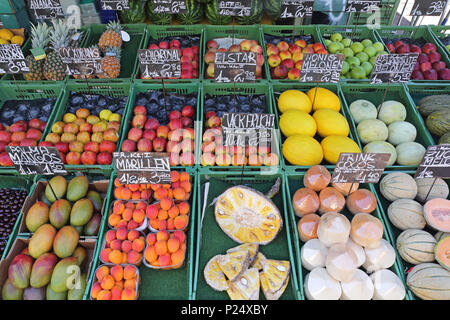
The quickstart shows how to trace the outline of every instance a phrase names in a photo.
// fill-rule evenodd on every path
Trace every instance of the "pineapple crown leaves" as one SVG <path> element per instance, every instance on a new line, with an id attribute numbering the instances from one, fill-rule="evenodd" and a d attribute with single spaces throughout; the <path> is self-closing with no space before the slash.
<path id="1" fill-rule="evenodd" d="M 121 30 L 122 32 L 123 28 L 118 21 L 110 21 L 107 25 L 107 26 L 106 30 L 110 30 L 115 32 L 121 35 Z"/>
<path id="2" fill-rule="evenodd" d="M 52 50 L 57 51 L 61 48 L 67 47 L 70 41 L 70 30 L 68 25 L 67 25 L 65 20 L 61 19 L 52 19 L 53 29 L 50 34 L 51 37 L 50 42 L 50 46 Z"/>
<path id="3" fill-rule="evenodd" d="M 31 38 L 32 48 L 40 48 L 44 50 L 46 50 L 48 44 L 50 40 L 50 36 L 49 36 L 52 30 L 52 27 L 48 25 L 44 22 L 40 22 L 36 25 L 32 24 L 31 29 Z"/>

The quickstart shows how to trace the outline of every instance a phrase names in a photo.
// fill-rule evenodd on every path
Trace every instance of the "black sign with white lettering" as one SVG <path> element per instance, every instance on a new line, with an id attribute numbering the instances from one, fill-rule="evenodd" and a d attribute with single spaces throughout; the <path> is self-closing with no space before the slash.
<path id="1" fill-rule="evenodd" d="M 67 172 L 62 161 L 58 150 L 54 147 L 8 146 L 6 146 L 5 149 L 19 174 L 24 175 L 33 175 L 37 174 L 42 175 L 61 175 L 67 174 Z"/>
<path id="2" fill-rule="evenodd" d="M 28 7 L 30 11 L 34 16 L 36 20 L 48 20 L 60 18 L 64 18 L 64 14 L 63 9 L 60 3 L 60 0 L 28 0 Z"/>
<path id="3" fill-rule="evenodd" d="M 371 76 L 371 84 L 381 83 L 385 83 L 390 82 L 392 83 L 407 82 L 409 81 L 418 57 L 418 53 L 413 53 L 411 54 L 401 54 L 379 55 L 376 60 Z"/>
<path id="4" fill-rule="evenodd" d="M 300 82 L 322 82 L 335 83 L 339 82 L 341 72 L 345 56 L 341 54 L 313 54 L 305 53 L 300 76 Z"/>
<path id="5" fill-rule="evenodd" d="M 379 7 L 381 1 L 379 0 L 347 0 L 345 11 L 345 12 L 349 13 L 356 12 L 363 13 L 367 13 L 371 12 L 377 8 L 378 7 Z"/>
<path id="6" fill-rule="evenodd" d="M 251 146 L 270 146 L 272 139 L 272 131 L 274 127 L 275 115 L 273 114 L 263 114 L 241 113 L 224 113 L 222 119 L 222 125 L 224 144 L 225 147 L 238 146 L 242 147 Z"/>
<path id="7" fill-rule="evenodd" d="M 30 70 L 26 63 L 25 58 L 21 49 L 19 45 L 15 44 L 2 44 L 0 47 L 0 73 L 3 74 L 5 73 L 10 74 L 19 74 L 28 73 Z"/>
<path id="8" fill-rule="evenodd" d="M 66 75 L 88 75 L 99 74 L 103 73 L 101 63 L 102 58 L 100 52 L 98 48 L 82 48 L 69 47 L 65 48 L 59 48 L 59 54 L 62 60 L 66 65 Z"/>
<path id="9" fill-rule="evenodd" d="M 181 78 L 181 68 L 179 51 L 175 49 L 138 49 L 138 55 L 139 61 L 141 74 L 146 78 Z"/>
<path id="10" fill-rule="evenodd" d="M 254 52 L 215 52 L 214 77 L 216 82 L 251 82 L 255 81 L 256 75 L 256 62 L 257 54 Z"/>
<path id="11" fill-rule="evenodd" d="M 153 1 L 154 9 L 154 13 L 164 14 L 183 14 L 187 12 L 185 0 L 150 0 Z"/>
<path id="12" fill-rule="evenodd" d="M 218 3 L 218 14 L 221 16 L 250 16 L 251 12 L 251 0 L 233 0 L 223 1 L 219 0 Z"/>
<path id="13" fill-rule="evenodd" d="M 446 179 L 450 177 L 450 144 L 440 144 L 442 145 L 429 146 L 425 154 L 421 163 L 416 171 L 415 178 L 419 179 L 424 178 L 434 178 L 438 177 Z"/>
<path id="14" fill-rule="evenodd" d="M 281 11 L 280 18 L 284 19 L 289 18 L 302 18 L 306 16 L 312 16 L 314 8 L 314 1 L 308 0 L 282 0 L 281 5 Z"/>
<path id="15" fill-rule="evenodd" d="M 441 16 L 443 12 L 444 12 L 447 5 L 448 0 L 416 0 L 411 10 L 410 16 Z"/>
<path id="16" fill-rule="evenodd" d="M 169 155 L 168 153 L 145 152 L 113 152 L 113 161 L 117 172 L 117 176 L 121 184 L 170 184 L 171 182 Z"/>
<path id="17" fill-rule="evenodd" d="M 336 183 L 378 183 L 379 180 L 390 158 L 391 154 L 387 153 L 341 153 L 332 176 L 331 182 Z"/>
<path id="18" fill-rule="evenodd" d="M 129 0 L 100 0 L 101 4 L 102 10 L 115 10 L 119 11 L 124 10 L 128 10 L 129 8 Z"/>

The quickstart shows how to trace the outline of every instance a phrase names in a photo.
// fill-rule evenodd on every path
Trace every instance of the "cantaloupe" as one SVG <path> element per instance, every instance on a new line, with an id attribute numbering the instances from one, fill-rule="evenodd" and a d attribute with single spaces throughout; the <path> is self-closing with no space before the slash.
<path id="1" fill-rule="evenodd" d="M 374 285 L 374 293 L 373 300 L 402 300 L 405 298 L 406 292 L 405 288 L 400 278 L 396 274 L 391 271 L 387 269 L 381 269 L 381 270 L 374 272 L 370 277 Z"/>
<path id="2" fill-rule="evenodd" d="M 333 212 L 328 212 L 321 216 L 317 232 L 318 238 L 325 246 L 330 247 L 335 244 L 341 243 L 344 244 L 346 243 L 349 237 L 351 225 L 348 219 L 343 215 L 339 213 Z"/>
<path id="3" fill-rule="evenodd" d="M 304 283 L 304 289 L 307 300 L 339 300 L 342 293 L 342 289 L 340 283 L 335 279 L 331 277 L 325 268 L 319 267 L 314 269 L 306 275 Z"/>
<path id="4" fill-rule="evenodd" d="M 321 267 L 325 267 L 326 258 L 328 254 L 328 249 L 320 240 L 316 239 L 311 239 L 304 244 L 301 248 L 300 257 L 301 255 L 301 264 L 305 269 L 310 271 L 316 268 Z"/>
<path id="5" fill-rule="evenodd" d="M 423 209 L 425 219 L 429 225 L 438 231 L 446 232 L 450 232 L 450 200 L 439 198 L 434 199 L 430 200 L 424 205 Z"/>
<path id="6" fill-rule="evenodd" d="M 413 178 L 409 175 L 405 173 L 401 172 L 392 172 L 383 177 L 379 183 L 380 191 L 385 198 L 390 201 L 394 201 L 398 199 L 414 199 L 417 194 L 417 186 Z"/>
<path id="7" fill-rule="evenodd" d="M 417 264 L 425 262 L 433 262 L 435 259 L 434 253 L 434 249 L 436 244 L 436 239 L 429 233 L 423 230 L 415 229 L 409 229 L 402 232 L 398 237 L 396 243 L 397 250 L 401 257 L 406 261 L 412 264 Z"/>
<path id="8" fill-rule="evenodd" d="M 357 269 L 354 274 L 353 278 L 347 282 L 341 282 L 341 286 L 342 290 L 341 300 L 371 300 L 373 296 L 374 292 L 374 286 L 372 281 L 366 273 L 359 269 Z"/>
<path id="9" fill-rule="evenodd" d="M 395 251 L 391 244 L 382 238 L 379 246 L 373 249 L 367 248 L 364 249 L 366 257 L 365 264 L 364 262 L 363 266 L 369 274 L 370 273 L 375 272 L 382 269 L 387 269 L 391 267 L 395 262 L 396 256 Z"/>
<path id="10" fill-rule="evenodd" d="M 435 258 L 438 263 L 443 267 L 448 270 L 450 270 L 450 236 L 439 241 L 435 247 Z"/>
<path id="11" fill-rule="evenodd" d="M 397 163 L 402 166 L 418 166 L 421 162 L 426 151 L 425 147 L 419 143 L 415 142 L 405 142 L 396 146 L 397 158 Z"/>
<path id="12" fill-rule="evenodd" d="M 415 179 L 417 186 L 417 194 L 416 199 L 421 202 L 425 202 L 425 197 L 427 201 L 437 198 L 444 198 L 444 199 L 448 198 L 449 192 L 449 188 L 447 183 L 441 178 L 437 177 L 438 178 L 431 178 Z"/>
<path id="13" fill-rule="evenodd" d="M 426 221 L 423 215 L 423 208 L 421 204 L 414 200 L 410 199 L 397 199 L 389 205 L 387 212 L 390 222 L 396 227 L 401 230 L 414 229 L 423 229 L 426 225 Z"/>
<path id="14" fill-rule="evenodd" d="M 436 263 L 421 263 L 414 267 L 408 274 L 406 279 L 406 283 L 410 290 L 419 298 L 425 300 L 450 300 L 450 272 L 438 264 Z"/>
<path id="15" fill-rule="evenodd" d="M 329 249 L 325 265 L 328 272 L 333 278 L 339 281 L 349 281 L 352 279 L 355 272 L 357 268 L 358 261 L 356 256 L 352 249 L 351 249 L 345 244 L 336 244 L 329 248 Z"/>

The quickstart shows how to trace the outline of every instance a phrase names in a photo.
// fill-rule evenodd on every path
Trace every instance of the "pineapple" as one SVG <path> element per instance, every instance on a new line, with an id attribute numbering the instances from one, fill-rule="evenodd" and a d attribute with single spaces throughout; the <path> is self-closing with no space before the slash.
<path id="1" fill-rule="evenodd" d="M 44 66 L 44 77 L 48 80 L 64 80 L 65 76 L 66 76 L 65 71 L 66 67 L 61 58 L 59 54 L 59 49 L 62 48 L 67 47 L 70 41 L 69 36 L 70 29 L 66 23 L 63 19 L 61 19 L 52 21 L 53 27 L 51 34 L 50 47 L 52 50 L 47 56 Z"/>
<path id="2" fill-rule="evenodd" d="M 47 50 L 47 46 L 50 40 L 50 33 L 52 28 L 45 23 L 39 23 L 36 25 L 31 25 L 31 41 L 33 49 L 41 48 L 45 51 Z M 34 55 L 30 54 L 25 59 L 30 71 L 29 73 L 25 73 L 23 76 L 25 80 L 44 80 L 44 75 L 43 70 L 45 59 L 35 61 Z"/>
<path id="3" fill-rule="evenodd" d="M 207 283 L 215 290 L 219 291 L 223 291 L 229 289 L 229 286 L 225 275 L 218 265 L 218 260 L 223 256 L 217 255 L 211 258 L 205 267 L 204 272 L 204 276 Z"/>
<path id="4" fill-rule="evenodd" d="M 231 300 L 259 300 L 260 281 L 259 277 L 259 273 L 257 268 L 250 268 L 245 271 L 237 280 L 229 282 L 229 288 L 227 292 Z"/>
<path id="5" fill-rule="evenodd" d="M 230 238 L 239 243 L 247 243 L 268 244 L 274 239 L 282 227 L 283 222 L 279 211 L 275 204 L 268 198 L 259 192 L 250 188 L 243 186 L 236 186 L 228 189 L 222 194 L 218 198 L 215 205 L 215 217 L 217 222 L 220 227 Z"/>
<path id="6" fill-rule="evenodd" d="M 217 262 L 219 267 L 230 281 L 234 281 L 248 268 L 250 259 L 249 261 L 250 256 L 248 251 L 235 251 L 237 252 L 228 253 L 219 257 Z"/>
<path id="7" fill-rule="evenodd" d="M 122 44 L 122 34 L 121 36 L 122 27 L 119 22 L 113 21 L 111 21 L 107 26 L 105 31 L 102 34 L 99 40 L 98 45 L 101 51 L 105 53 L 107 48 L 110 47 L 116 47 L 121 48 Z"/>
<path id="8" fill-rule="evenodd" d="M 121 66 L 120 62 L 121 54 L 121 49 L 117 47 L 107 47 L 105 50 L 105 57 L 101 59 L 101 64 L 103 72 L 102 74 L 97 74 L 98 78 L 104 78 L 111 79 L 118 78 L 120 74 Z"/>

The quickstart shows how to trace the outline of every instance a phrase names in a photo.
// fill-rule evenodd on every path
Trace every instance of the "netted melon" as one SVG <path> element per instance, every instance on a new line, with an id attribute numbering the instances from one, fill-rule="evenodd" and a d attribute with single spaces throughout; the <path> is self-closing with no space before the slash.
<path id="1" fill-rule="evenodd" d="M 438 178 L 429 178 L 415 179 L 417 186 L 417 194 L 416 199 L 421 202 L 425 202 L 425 200 L 431 200 L 437 198 L 442 198 L 446 199 L 449 194 L 449 187 L 445 181 L 441 178 L 437 177 Z"/>
<path id="2" fill-rule="evenodd" d="M 228 189 L 218 197 L 215 207 L 215 218 L 220 227 L 230 238 L 239 243 L 247 243 L 268 244 L 274 239 L 280 230 L 283 223 L 280 212 L 274 203 L 269 199 L 259 192 L 244 186 L 236 186 Z"/>
<path id="3" fill-rule="evenodd" d="M 218 264 L 218 260 L 220 259 L 221 255 L 217 255 L 210 259 L 206 266 L 204 270 L 204 276 L 207 283 L 214 289 L 218 291 L 222 291 L 227 290 L 229 286 L 225 275 L 221 269 Z"/>
<path id="4" fill-rule="evenodd" d="M 438 264 L 436 263 L 421 263 L 413 268 L 408 274 L 406 279 L 406 283 L 410 290 L 418 297 L 424 300 L 450 300 L 450 272 Z"/>
<path id="5" fill-rule="evenodd" d="M 250 268 L 245 271 L 236 281 L 229 281 L 229 288 L 227 292 L 231 300 L 259 300 L 259 293 L 260 285 L 259 272 L 257 268 Z"/>

